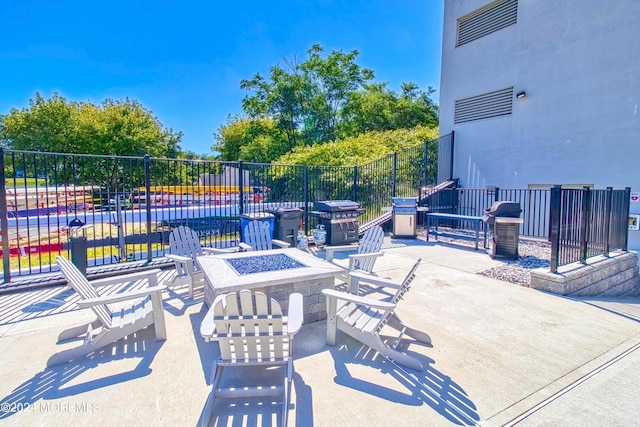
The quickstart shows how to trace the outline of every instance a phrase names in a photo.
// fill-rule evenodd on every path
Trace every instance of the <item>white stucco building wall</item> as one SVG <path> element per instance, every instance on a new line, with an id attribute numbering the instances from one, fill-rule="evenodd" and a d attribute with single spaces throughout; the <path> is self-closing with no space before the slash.
<path id="1" fill-rule="evenodd" d="M 487 0 L 445 0 L 440 98 L 440 135 L 455 131 L 454 167 L 453 174 L 463 187 L 476 188 L 495 185 L 504 188 L 526 188 L 530 185 L 547 184 L 592 185 L 596 188 L 612 187 L 617 188 L 632 187 L 633 192 L 640 191 L 640 0 L 517 0 L 517 23 L 457 47 L 458 19 L 494 2 Z M 512 114 L 455 124 L 455 101 L 513 87 Z M 630 248 L 640 248 L 640 232 L 630 232 Z M 640 213 L 640 202 L 631 203 L 631 213 Z M 526 96 L 520 99 L 514 95 L 525 90 Z"/>

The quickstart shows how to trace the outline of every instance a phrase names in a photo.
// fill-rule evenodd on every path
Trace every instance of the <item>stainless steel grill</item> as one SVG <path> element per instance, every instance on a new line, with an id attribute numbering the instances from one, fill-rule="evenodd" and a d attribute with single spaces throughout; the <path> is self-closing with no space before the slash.
<path id="1" fill-rule="evenodd" d="M 416 229 L 417 213 L 417 198 L 411 198 L 395 197 L 392 199 L 393 217 L 393 233 L 394 237 L 404 237 L 415 238 L 417 235 Z"/>
<path id="2" fill-rule="evenodd" d="M 315 210 L 313 213 L 319 217 L 318 223 L 324 226 L 327 231 L 326 245 L 338 245 L 347 243 L 358 242 L 358 236 L 359 222 L 358 218 L 364 211 L 357 202 L 346 200 L 336 200 L 334 201 L 319 201 L 314 204 Z"/>

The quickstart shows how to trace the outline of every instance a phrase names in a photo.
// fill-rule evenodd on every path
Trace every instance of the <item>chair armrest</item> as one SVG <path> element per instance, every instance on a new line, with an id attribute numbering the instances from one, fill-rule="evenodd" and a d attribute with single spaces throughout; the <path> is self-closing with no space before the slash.
<path id="1" fill-rule="evenodd" d="M 349 261 L 349 269 L 350 271 L 354 270 L 355 266 L 355 261 L 361 259 L 376 258 L 384 255 L 384 253 L 382 252 L 375 252 L 377 253 L 358 254 L 354 254 L 348 255 Z"/>
<path id="2" fill-rule="evenodd" d="M 343 246 L 325 246 L 326 258 L 327 261 L 332 261 L 334 252 L 347 251 L 357 250 L 359 246 L 353 245 L 345 245 Z"/>
<path id="3" fill-rule="evenodd" d="M 280 247 L 281 248 L 289 248 L 291 245 L 287 242 L 275 239 L 272 239 L 272 244 L 273 244 Z"/>
<path id="4" fill-rule="evenodd" d="M 385 252 L 374 252 L 376 253 L 356 254 L 352 254 L 347 256 L 351 259 L 363 259 L 372 257 L 376 257 L 383 256 Z"/>
<path id="5" fill-rule="evenodd" d="M 148 270 L 120 275 L 98 279 L 92 280 L 89 282 L 92 286 L 96 287 L 115 284 L 128 282 L 137 280 L 148 279 L 150 287 L 157 285 L 157 275 L 162 271 L 159 269 Z"/>
<path id="6" fill-rule="evenodd" d="M 182 263 L 189 263 L 187 262 L 192 261 L 194 260 L 190 257 L 183 256 L 179 255 L 171 254 L 166 254 L 165 257 L 174 261 Z"/>
<path id="7" fill-rule="evenodd" d="M 364 273 L 356 272 L 349 272 L 350 279 L 349 280 L 349 292 L 355 295 L 359 293 L 360 282 L 362 282 L 378 286 L 379 287 L 386 287 L 396 289 L 400 288 L 402 284 L 390 279 L 383 278 Z"/>
<path id="8" fill-rule="evenodd" d="M 296 334 L 301 328 L 303 323 L 304 317 L 303 299 L 303 295 L 299 293 L 292 293 L 289 297 L 288 311 L 287 326 L 287 334 L 292 336 Z"/>
<path id="9" fill-rule="evenodd" d="M 244 251 L 253 251 L 253 247 L 252 247 L 248 244 L 244 242 L 240 242 L 239 245 L 240 249 Z"/>
<path id="10" fill-rule="evenodd" d="M 202 247 L 202 251 L 207 255 L 211 254 L 215 255 L 216 254 L 227 254 L 234 253 L 238 252 L 238 248 L 218 248 Z"/>
<path id="11" fill-rule="evenodd" d="M 331 289 L 323 289 L 322 292 L 325 296 L 358 304 L 367 306 L 371 308 L 375 308 L 385 310 L 389 310 L 394 309 L 396 305 L 393 303 L 378 300 L 366 297 L 359 296 L 344 292 L 338 291 Z"/>
<path id="12" fill-rule="evenodd" d="M 144 289 L 110 295 L 101 296 L 96 298 L 85 299 L 77 302 L 77 306 L 80 308 L 86 308 L 91 306 L 111 303 L 131 300 L 134 299 L 138 299 L 154 293 L 160 293 L 166 289 L 166 286 L 162 285 L 158 285 Z"/>
<path id="13" fill-rule="evenodd" d="M 374 276 L 368 274 L 356 272 L 349 273 L 353 283 L 354 280 L 358 282 L 362 282 L 376 285 L 386 287 L 397 289 L 402 285 L 395 280 Z"/>
<path id="14" fill-rule="evenodd" d="M 214 318 L 215 314 L 214 312 L 214 308 L 220 299 L 224 298 L 227 295 L 222 294 L 218 295 L 210 306 L 201 323 L 200 328 L 200 333 L 203 338 L 207 341 L 211 341 L 211 337 L 215 334 L 216 326 L 215 328 Z"/>

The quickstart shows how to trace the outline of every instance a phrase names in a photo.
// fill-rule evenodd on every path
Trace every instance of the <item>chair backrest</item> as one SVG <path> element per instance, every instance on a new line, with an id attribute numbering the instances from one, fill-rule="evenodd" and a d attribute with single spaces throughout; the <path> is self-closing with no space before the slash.
<path id="1" fill-rule="evenodd" d="M 411 283 L 415 277 L 415 273 L 421 262 L 421 259 L 418 259 L 412 267 L 399 287 L 389 301 L 395 304 L 397 304 L 409 290 Z M 375 329 L 375 332 L 379 332 L 386 324 L 389 319 L 393 313 L 389 310 L 385 315 L 380 318 L 380 322 Z"/>
<path id="2" fill-rule="evenodd" d="M 213 310 L 214 315 L 215 333 L 210 339 L 219 341 L 221 356 L 223 360 L 241 363 L 256 363 L 288 359 L 291 350 L 290 339 L 283 326 L 283 316 L 279 303 L 260 292 L 253 293 L 247 289 L 242 291 L 222 295 L 215 300 Z"/>
<path id="3" fill-rule="evenodd" d="M 375 253 L 380 251 L 383 243 L 384 232 L 381 226 L 375 226 L 368 229 L 360 240 L 358 247 L 358 254 L 362 254 Z M 359 259 L 355 262 L 355 268 L 361 270 L 368 272 L 372 271 L 377 258 L 375 257 Z"/>
<path id="4" fill-rule="evenodd" d="M 169 236 L 169 243 L 172 254 L 194 258 L 203 255 L 201 244 L 198 236 L 196 232 L 185 226 L 180 226 L 173 229 Z"/>
<path id="5" fill-rule="evenodd" d="M 421 259 L 418 259 L 412 267 L 406 276 L 401 285 L 397 290 L 390 302 L 397 304 L 401 300 L 405 293 L 409 291 L 411 284 L 415 277 L 415 273 L 421 262 Z"/>
<path id="6" fill-rule="evenodd" d="M 272 237 L 271 237 L 268 223 L 263 221 L 251 221 L 244 227 L 244 242 L 251 246 L 255 250 L 268 250 L 272 249 Z"/>
<path id="7" fill-rule="evenodd" d="M 79 295 L 83 299 L 89 299 L 99 297 L 97 290 L 93 287 L 82 273 L 66 258 L 58 256 L 56 261 L 69 286 L 73 288 Z M 100 305 L 95 305 L 91 307 L 98 317 L 99 320 L 106 326 L 111 324 L 111 311 L 105 303 Z"/>

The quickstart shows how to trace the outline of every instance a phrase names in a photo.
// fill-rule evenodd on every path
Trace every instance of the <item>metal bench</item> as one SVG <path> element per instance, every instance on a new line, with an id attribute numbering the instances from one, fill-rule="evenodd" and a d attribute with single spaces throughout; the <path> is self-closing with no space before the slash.
<path id="1" fill-rule="evenodd" d="M 462 215 L 445 213 L 427 213 L 426 224 L 427 231 L 426 236 L 426 240 L 429 241 L 429 236 L 430 234 L 435 236 L 437 241 L 438 236 L 475 241 L 475 249 L 478 250 L 478 243 L 480 239 L 480 231 L 482 228 L 483 234 L 483 244 L 486 249 L 486 232 L 485 223 L 481 217 L 477 216 Z M 444 232 L 438 230 L 440 220 L 450 220 L 462 222 L 466 221 L 473 223 L 475 232 L 474 235 L 470 235 L 457 232 L 448 231 Z M 431 225 L 433 224 L 434 228 L 435 229 L 431 230 Z"/>

